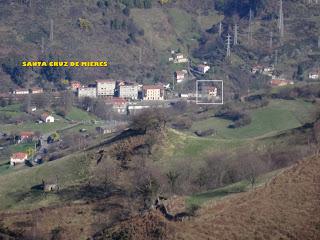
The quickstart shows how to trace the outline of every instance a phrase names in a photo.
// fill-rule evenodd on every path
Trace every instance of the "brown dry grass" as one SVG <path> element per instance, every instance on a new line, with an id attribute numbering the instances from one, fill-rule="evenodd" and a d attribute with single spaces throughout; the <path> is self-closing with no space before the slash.
<path id="1" fill-rule="evenodd" d="M 198 212 L 197 216 L 188 221 L 182 222 L 169 222 L 163 218 L 160 214 L 154 211 L 142 217 L 137 217 L 122 223 L 111 230 L 110 228 L 108 233 L 113 233 L 127 228 L 132 239 L 154 239 L 154 233 L 161 233 L 158 239 L 182 239 L 186 240 L 217 239 L 238 239 L 295 239 L 299 240 L 312 239 L 320 239 L 320 158 L 313 158 L 302 161 L 290 168 L 284 171 L 264 186 L 248 192 L 232 196 L 225 199 L 207 204 Z M 108 234 L 98 239 L 107 239 Z"/>

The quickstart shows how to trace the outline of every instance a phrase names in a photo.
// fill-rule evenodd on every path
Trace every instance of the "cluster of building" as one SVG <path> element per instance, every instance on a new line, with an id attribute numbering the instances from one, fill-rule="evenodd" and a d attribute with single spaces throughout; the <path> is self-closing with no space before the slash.
<path id="1" fill-rule="evenodd" d="M 11 91 L 11 94 L 18 95 L 22 95 L 35 94 L 39 94 L 44 92 L 42 88 L 36 87 L 34 87 L 29 89 L 27 88 L 21 88 L 13 89 L 15 90 Z"/>
<path id="2" fill-rule="evenodd" d="M 251 68 L 251 73 L 254 74 L 258 73 L 268 76 L 273 77 L 274 70 L 274 66 L 268 66 L 256 65 Z"/>
<path id="3" fill-rule="evenodd" d="M 169 58 L 169 62 L 178 63 L 187 63 L 188 61 L 188 60 L 182 53 L 178 53 L 173 50 L 171 52 L 171 57 Z"/>
<path id="4" fill-rule="evenodd" d="M 279 76 L 274 75 L 274 66 L 268 66 L 256 65 L 252 67 L 251 72 L 252 74 L 256 74 L 257 73 L 265 75 L 271 77 L 270 84 L 273 87 L 279 87 L 283 86 L 292 85 L 294 84 L 294 81 L 290 80 L 287 80 L 285 77 Z"/>
<path id="5" fill-rule="evenodd" d="M 142 100 L 159 101 L 164 100 L 164 85 L 141 85 L 134 83 L 129 83 L 124 81 L 104 80 L 96 80 L 96 83 L 91 85 L 85 86 L 81 85 L 81 83 L 75 81 L 71 82 L 71 89 L 76 92 L 79 98 L 87 97 L 92 98 L 104 98 L 110 101 L 114 100 L 116 102 L 127 100 L 136 100 L 140 99 Z"/>

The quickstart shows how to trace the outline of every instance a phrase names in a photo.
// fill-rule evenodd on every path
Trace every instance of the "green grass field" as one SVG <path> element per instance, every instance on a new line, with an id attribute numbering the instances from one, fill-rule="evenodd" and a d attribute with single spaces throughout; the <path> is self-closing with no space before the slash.
<path id="1" fill-rule="evenodd" d="M 21 104 L 11 104 L 13 105 L 9 105 L 5 107 L 0 107 L 0 114 L 4 114 L 11 117 L 17 117 L 23 115 L 21 114 L 25 114 L 21 111 Z"/>
<path id="2" fill-rule="evenodd" d="M 97 120 L 97 117 L 93 116 L 95 115 L 90 114 L 87 112 L 75 107 L 74 107 L 67 113 L 66 118 L 74 121 L 86 121 Z"/>
<path id="3" fill-rule="evenodd" d="M 52 115 L 56 118 L 54 123 L 46 123 L 38 124 L 35 122 L 30 120 L 21 124 L 0 124 L 0 132 L 7 132 L 32 131 L 38 131 L 42 133 L 48 133 L 52 132 L 72 126 L 71 121 L 77 121 L 75 122 L 85 121 L 87 122 L 93 120 L 97 120 L 97 117 L 92 115 L 87 112 L 75 107 L 73 107 L 70 112 L 69 111 L 65 119 L 55 114 Z M 20 114 L 24 114 L 20 110 L 20 104 L 12 105 L 2 109 L 4 111 L 16 115 Z M 1 114 L 1 109 L 0 112 Z"/>
<path id="4" fill-rule="evenodd" d="M 252 120 L 251 124 L 240 128 L 232 129 L 227 127 L 233 122 L 218 118 L 211 118 L 201 121 L 195 122 L 192 127 L 191 131 L 193 132 L 197 130 L 204 130 L 212 128 L 216 130 L 217 134 L 216 138 L 233 139 L 256 138 L 256 137 L 271 136 L 286 130 L 298 127 L 309 121 L 312 121 L 312 113 L 317 107 L 311 103 L 305 102 L 301 100 L 288 101 L 284 100 L 272 100 L 268 106 L 250 111 L 250 113 Z"/>
<path id="5" fill-rule="evenodd" d="M 311 120 L 316 106 L 311 103 L 298 100 L 294 101 L 276 100 L 272 100 L 267 107 L 259 108 L 251 111 L 252 121 L 250 125 L 237 129 L 231 129 L 227 126 L 232 122 L 218 118 L 211 118 L 193 123 L 191 131 L 179 131 L 171 129 L 167 130 L 167 135 L 162 147 L 155 152 L 154 157 L 155 164 L 164 171 L 167 171 L 180 163 L 189 164 L 196 168 L 201 167 L 204 159 L 200 156 L 205 156 L 208 154 L 218 154 L 222 152 L 231 156 L 243 147 L 252 151 L 259 151 L 263 152 L 277 139 L 271 138 L 286 130 L 298 127 Z M 197 130 L 205 130 L 213 127 L 217 132 L 217 136 L 203 137 L 197 137 L 193 132 Z"/>
<path id="6" fill-rule="evenodd" d="M 9 166 L 0 166 L 0 172 L 2 168 L 9 168 L 10 174 L 5 174 L 0 176 L 0 209 L 27 209 L 35 207 L 44 206 L 55 203 L 59 203 L 60 201 L 59 195 L 52 193 L 46 194 L 38 190 L 32 190 L 31 188 L 36 185 L 41 184 L 42 180 L 49 181 L 55 181 L 57 176 L 60 190 L 66 189 L 67 187 L 78 184 L 82 180 L 86 179 L 89 174 L 89 169 L 90 159 L 82 155 L 70 155 L 68 157 L 31 168 L 21 167 L 23 168 L 13 168 Z"/>

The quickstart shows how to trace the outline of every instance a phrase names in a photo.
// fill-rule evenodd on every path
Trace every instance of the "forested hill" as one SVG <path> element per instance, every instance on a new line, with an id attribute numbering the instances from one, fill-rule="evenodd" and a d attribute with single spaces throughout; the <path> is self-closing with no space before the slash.
<path id="1" fill-rule="evenodd" d="M 319 15 L 320 11 L 320 4 L 308 3 L 303 0 L 284 0 L 285 36 L 281 45 L 278 36 L 277 24 L 279 0 L 242 0 L 238 1 L 228 0 L 160 0 L 82 0 L 76 1 L 58 0 L 2 0 L 0 11 L 0 58 L 1 63 L 0 78 L 4 91 L 17 85 L 24 86 L 28 84 L 47 86 L 50 82 L 59 85 L 62 78 L 75 79 L 89 82 L 96 78 L 105 77 L 123 78 L 143 82 L 171 82 L 173 72 L 177 67 L 169 64 L 170 50 L 174 49 L 190 56 L 194 63 L 205 61 L 216 67 L 218 76 L 231 81 L 227 84 L 234 89 L 239 89 L 243 86 L 252 85 L 248 71 L 251 65 L 261 60 L 271 64 L 274 60 L 274 50 L 278 50 L 279 71 L 287 70 L 292 76 L 300 63 L 306 69 L 313 67 L 317 58 L 315 54 L 319 52 L 317 44 L 320 27 Z M 31 60 L 44 60 L 55 59 L 87 61 L 110 60 L 110 67 L 101 69 L 68 69 L 49 71 L 38 69 L 28 70 L 19 68 L 19 62 L 26 59 Z M 231 63 L 225 61 L 225 38 L 228 33 L 233 34 L 233 26 L 235 22 L 239 25 L 239 46 L 231 48 L 233 56 Z M 250 8 L 253 13 L 253 45 L 247 45 L 248 20 Z M 274 49 L 268 51 L 269 33 L 274 31 Z M 217 26 L 222 20 L 223 32 L 221 39 L 217 37 Z M 50 37 L 51 23 L 53 31 Z"/>

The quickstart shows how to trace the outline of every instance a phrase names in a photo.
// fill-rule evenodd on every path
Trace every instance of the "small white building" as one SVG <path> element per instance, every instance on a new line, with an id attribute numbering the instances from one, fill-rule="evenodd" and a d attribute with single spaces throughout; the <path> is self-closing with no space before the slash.
<path id="1" fill-rule="evenodd" d="M 315 80 L 320 79 L 320 71 L 312 71 L 314 72 L 310 72 L 309 75 L 309 79 L 314 79 Z"/>
<path id="2" fill-rule="evenodd" d="M 18 153 L 13 153 L 10 159 L 10 165 L 15 166 L 17 164 L 21 163 L 25 163 L 25 162 L 28 158 L 28 157 L 27 153 L 21 152 L 16 152 Z"/>
<path id="3" fill-rule="evenodd" d="M 20 89 L 16 89 L 12 91 L 13 94 L 18 95 L 25 95 L 29 94 L 29 89 L 18 88 Z"/>
<path id="4" fill-rule="evenodd" d="M 41 120 L 46 123 L 54 123 L 55 120 L 53 116 L 47 113 L 43 113 L 41 116 Z"/>
<path id="5" fill-rule="evenodd" d="M 81 98 L 87 97 L 92 98 L 96 98 L 97 96 L 97 89 L 94 87 L 82 87 L 78 88 L 78 97 Z"/>
<path id="6" fill-rule="evenodd" d="M 202 74 L 204 74 L 210 70 L 210 66 L 202 64 L 201 64 L 197 66 L 197 70 Z"/>

